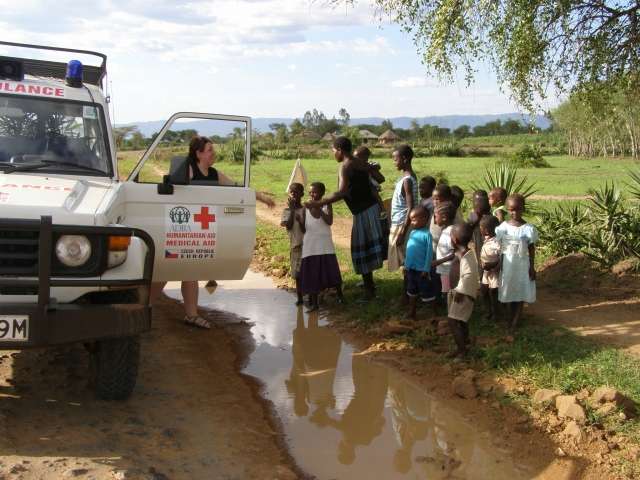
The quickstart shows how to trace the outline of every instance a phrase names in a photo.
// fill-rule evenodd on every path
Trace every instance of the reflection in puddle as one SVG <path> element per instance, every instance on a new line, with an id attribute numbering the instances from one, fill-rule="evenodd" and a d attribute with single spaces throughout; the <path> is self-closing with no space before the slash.
<path id="1" fill-rule="evenodd" d="M 333 330 L 327 327 L 323 313 L 307 314 L 294 305 L 295 296 L 274 287 L 270 279 L 249 271 L 243 281 L 221 281 L 214 295 L 209 295 L 204 288 L 200 290 L 200 305 L 246 317 L 253 325 L 251 330 L 257 345 L 244 372 L 265 383 L 264 395 L 272 402 L 282 422 L 292 456 L 304 471 L 320 479 L 410 478 L 421 479 L 457 478 L 466 479 L 530 478 L 534 476 L 511 462 L 509 452 L 492 446 L 490 434 L 479 431 L 458 413 L 427 395 L 399 373 L 373 361 L 369 356 L 358 353 Z M 173 296 L 179 296 L 179 288 L 173 283 L 166 292 Z"/>

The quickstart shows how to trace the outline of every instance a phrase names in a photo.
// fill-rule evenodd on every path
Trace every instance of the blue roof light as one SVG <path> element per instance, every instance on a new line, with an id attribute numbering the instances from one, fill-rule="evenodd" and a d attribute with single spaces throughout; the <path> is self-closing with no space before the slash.
<path id="1" fill-rule="evenodd" d="M 77 60 L 72 60 L 67 63 L 66 80 L 66 85 L 73 87 L 81 87 L 83 78 L 83 66 L 81 62 Z"/>

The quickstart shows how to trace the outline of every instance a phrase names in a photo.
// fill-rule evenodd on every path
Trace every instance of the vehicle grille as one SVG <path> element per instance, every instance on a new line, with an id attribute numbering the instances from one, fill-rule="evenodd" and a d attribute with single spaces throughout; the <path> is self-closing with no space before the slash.
<path id="1" fill-rule="evenodd" d="M 38 267 L 39 231 L 0 231 L 0 275 L 37 275 Z"/>

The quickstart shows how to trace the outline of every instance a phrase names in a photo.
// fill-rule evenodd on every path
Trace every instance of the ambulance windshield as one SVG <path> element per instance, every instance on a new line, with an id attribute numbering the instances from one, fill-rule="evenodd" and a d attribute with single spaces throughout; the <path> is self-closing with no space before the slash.
<path id="1" fill-rule="evenodd" d="M 6 172 L 20 170 L 35 170 L 36 168 L 56 173 L 111 176 L 112 168 L 105 141 L 104 117 L 100 106 L 88 103 L 0 95 L 0 170 Z"/>

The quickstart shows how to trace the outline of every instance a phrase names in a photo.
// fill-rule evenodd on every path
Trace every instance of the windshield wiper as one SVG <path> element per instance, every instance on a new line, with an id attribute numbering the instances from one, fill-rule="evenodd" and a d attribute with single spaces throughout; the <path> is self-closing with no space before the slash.
<path id="1" fill-rule="evenodd" d="M 5 174 L 9 174 L 15 172 L 38 170 L 39 169 L 58 165 L 61 166 L 69 166 L 76 169 L 98 173 L 105 176 L 107 172 L 91 167 L 86 166 L 71 162 L 62 162 L 51 160 L 41 160 L 32 163 L 12 164 L 4 165 L 0 166 L 3 170 Z"/>

